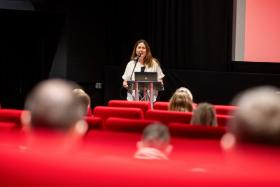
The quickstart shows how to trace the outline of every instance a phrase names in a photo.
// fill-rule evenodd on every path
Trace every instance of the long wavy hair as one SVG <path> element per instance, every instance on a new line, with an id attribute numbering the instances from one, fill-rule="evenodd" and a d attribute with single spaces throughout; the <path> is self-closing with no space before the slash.
<path id="1" fill-rule="evenodd" d="M 137 56 L 136 52 L 137 46 L 141 43 L 143 43 L 145 45 L 146 49 L 146 55 L 144 59 L 144 65 L 148 67 L 152 67 L 154 62 L 158 63 L 159 65 L 159 61 L 152 56 L 151 50 L 149 45 L 147 41 L 142 39 L 137 41 L 136 42 L 134 45 L 133 50 L 131 56 L 130 60 L 131 59 L 132 60 Z"/>
<path id="2" fill-rule="evenodd" d="M 192 102 L 189 98 L 189 95 L 187 93 L 183 92 L 175 92 L 171 98 L 170 97 L 169 103 L 168 110 L 175 111 L 188 112 L 192 112 L 193 109 Z"/>

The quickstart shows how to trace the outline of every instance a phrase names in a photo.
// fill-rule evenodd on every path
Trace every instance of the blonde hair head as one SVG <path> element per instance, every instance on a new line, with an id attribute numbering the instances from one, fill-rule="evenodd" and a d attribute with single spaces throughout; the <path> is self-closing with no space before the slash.
<path id="1" fill-rule="evenodd" d="M 75 88 L 77 89 L 73 89 L 72 92 L 83 105 L 84 107 L 84 115 L 88 114 L 87 113 L 88 107 L 90 106 L 91 100 L 88 94 L 83 90 L 79 88 Z"/>
<path id="2" fill-rule="evenodd" d="M 174 111 L 178 111 L 187 112 L 185 111 L 191 112 L 193 110 L 192 101 L 190 99 L 188 94 L 184 92 L 182 92 L 178 91 L 180 92 L 175 92 L 171 98 L 170 97 L 168 109 Z"/>
<path id="3" fill-rule="evenodd" d="M 175 92 L 185 92 L 189 97 L 192 102 L 193 100 L 193 96 L 191 92 L 188 88 L 184 87 L 182 87 L 178 88 Z"/>

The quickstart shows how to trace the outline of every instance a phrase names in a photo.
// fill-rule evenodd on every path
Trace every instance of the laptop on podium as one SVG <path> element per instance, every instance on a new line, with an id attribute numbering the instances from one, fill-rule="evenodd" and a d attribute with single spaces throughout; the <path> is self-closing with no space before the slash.
<path id="1" fill-rule="evenodd" d="M 135 81 L 158 81 L 157 78 L 157 72 L 135 72 Z"/>

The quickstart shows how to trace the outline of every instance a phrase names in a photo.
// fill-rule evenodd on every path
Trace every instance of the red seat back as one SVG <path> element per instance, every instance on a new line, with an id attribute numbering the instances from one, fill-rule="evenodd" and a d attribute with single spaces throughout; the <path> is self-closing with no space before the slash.
<path id="1" fill-rule="evenodd" d="M 135 119 L 143 119 L 144 117 L 143 111 L 141 109 L 137 108 L 119 107 L 101 106 L 96 106 L 93 113 L 94 117 L 100 117 L 104 123 L 107 118 L 112 117 L 130 118 Z"/>
<path id="2" fill-rule="evenodd" d="M 135 101 L 119 100 L 111 100 L 108 102 L 108 106 L 115 107 L 126 107 L 135 108 L 139 108 L 145 113 L 149 108 L 150 110 L 150 102 L 146 101 Z"/>
<path id="3" fill-rule="evenodd" d="M 29 151 L 24 152 L 4 149 L 0 149 L 0 163 L 1 167 L 0 174 L 0 186 L 51 186 L 55 187 L 68 186 L 82 186 L 86 187 L 95 186 L 120 186 L 124 187 L 139 186 L 151 187 L 156 186 L 170 186 L 174 187 L 189 186 L 203 187 L 208 186 L 224 187 L 231 186 L 252 186 L 256 187 L 267 186 L 280 186 L 279 169 L 279 151 L 254 152 L 249 155 L 242 153 L 245 155 L 230 153 L 226 155 L 222 154 L 209 154 L 209 152 L 199 152 L 185 148 L 185 156 L 186 162 L 181 162 L 171 160 L 167 162 L 158 161 L 130 159 L 112 155 L 100 157 L 94 157 L 90 153 L 88 157 L 84 154 L 56 155 L 51 152 L 48 154 Z M 202 144 L 202 148 L 207 148 L 207 144 Z M 175 146 L 173 152 L 177 151 Z M 130 142 L 135 144 L 135 141 Z M 246 167 L 244 170 L 244 163 Z"/>
<path id="4" fill-rule="evenodd" d="M 158 102 L 158 101 L 154 103 L 154 109 L 161 110 L 168 110 L 169 102 Z M 194 108 L 198 105 L 195 103 L 191 104 L 193 105 L 193 109 Z"/>
<path id="5" fill-rule="evenodd" d="M 88 130 L 94 129 L 98 129 L 102 127 L 102 118 L 98 117 L 86 117 L 88 116 L 84 117 L 84 118 L 88 124 Z"/>
<path id="6" fill-rule="evenodd" d="M 168 108 L 169 102 L 155 102 L 154 105 L 154 109 L 161 110 L 168 110 Z"/>
<path id="7" fill-rule="evenodd" d="M 5 133 L 9 133 L 19 131 L 19 127 L 18 124 L 17 124 L 13 122 L 0 122 L 0 134 Z"/>
<path id="8" fill-rule="evenodd" d="M 154 122 L 157 122 L 154 120 L 138 119 L 134 119 L 118 118 L 110 117 L 105 121 L 104 126 L 103 126 L 105 130 L 116 131 L 124 131 L 135 132 L 139 132 L 141 133 L 145 127 Z"/>
<path id="9" fill-rule="evenodd" d="M 20 121 L 21 115 L 23 110 L 11 109 L 0 109 L 0 122 L 9 122 L 17 124 L 20 128 L 21 125 L 21 119 Z"/>
<path id="10" fill-rule="evenodd" d="M 220 139 L 226 131 L 225 127 L 216 126 L 218 127 L 216 127 L 199 125 L 193 125 L 181 123 L 170 123 L 169 126 L 171 136 L 185 137 L 198 138 L 204 138 L 209 139 L 207 138 L 214 139 Z"/>
<path id="11" fill-rule="evenodd" d="M 227 105 L 214 105 L 215 111 L 216 109 L 216 114 L 231 115 L 237 108 L 237 106 Z"/>
<path id="12" fill-rule="evenodd" d="M 228 124 L 229 120 L 230 120 L 234 117 L 230 115 L 226 115 L 218 114 L 216 115 L 217 119 L 217 122 L 218 126 L 226 126 Z"/>
<path id="13" fill-rule="evenodd" d="M 192 113 L 190 112 L 181 112 L 175 111 L 157 110 L 148 110 L 145 114 L 145 119 L 157 120 L 162 122 L 163 123 L 167 125 L 172 122 L 189 123 L 190 123 L 191 117 L 192 117 Z"/>

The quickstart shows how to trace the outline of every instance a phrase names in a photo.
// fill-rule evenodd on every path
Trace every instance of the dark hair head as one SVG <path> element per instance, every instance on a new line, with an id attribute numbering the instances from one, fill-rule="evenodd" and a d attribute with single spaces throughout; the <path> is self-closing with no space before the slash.
<path id="1" fill-rule="evenodd" d="M 201 103 L 197 105 L 196 109 L 194 109 L 191 121 L 191 124 L 208 125 L 213 126 L 217 126 L 216 112 L 214 106 L 208 103 Z"/>
<path id="2" fill-rule="evenodd" d="M 141 39 L 137 41 L 136 42 L 134 45 L 131 56 L 131 60 L 132 60 L 137 56 L 136 52 L 137 46 L 141 43 L 143 43 L 145 45 L 146 49 L 146 55 L 144 59 L 144 64 L 148 66 L 149 67 L 150 67 L 154 64 L 152 63 L 157 63 L 159 64 L 158 60 L 154 58 L 153 58 L 151 50 L 149 45 L 147 41 L 142 39 Z"/>

